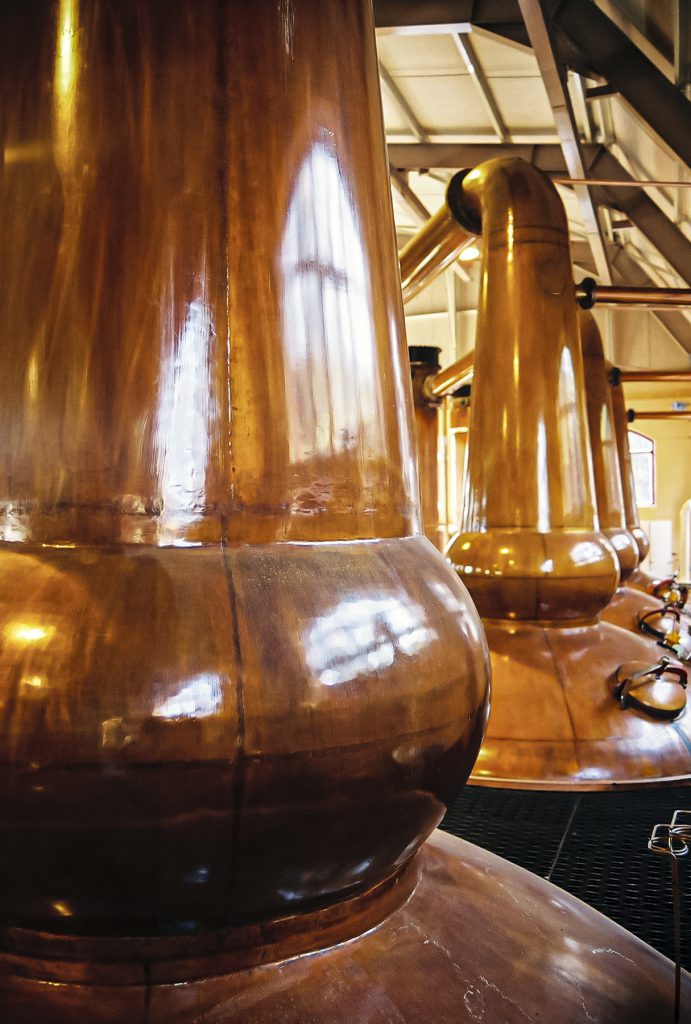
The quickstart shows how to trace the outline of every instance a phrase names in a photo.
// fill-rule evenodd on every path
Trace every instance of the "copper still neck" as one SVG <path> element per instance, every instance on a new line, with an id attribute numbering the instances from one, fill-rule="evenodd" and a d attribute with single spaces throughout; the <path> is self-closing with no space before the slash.
<path id="1" fill-rule="evenodd" d="M 565 213 L 555 189 L 544 175 L 519 159 L 491 160 L 465 175 L 460 207 L 469 228 L 480 229 L 484 239 L 462 532 L 451 543 L 448 555 L 466 583 L 483 617 L 570 621 L 592 617 L 605 606 L 615 590 L 619 574 L 614 551 L 597 527 L 587 426 L 582 364 Z"/>
<path id="2" fill-rule="evenodd" d="M 423 531 L 425 536 L 442 552 L 448 540 L 446 525 L 442 520 L 441 508 L 445 503 L 445 477 L 441 469 L 442 461 L 440 447 L 443 440 L 441 409 L 439 400 L 430 399 L 427 394 L 426 383 L 430 376 L 438 373 L 440 369 L 439 358 L 440 349 L 434 346 L 413 345 L 409 347 L 414 408 L 415 433 Z"/>
<path id="3" fill-rule="evenodd" d="M 623 388 L 617 374 L 612 373 L 611 364 L 606 364 L 610 380 L 613 416 L 620 467 L 626 526 L 636 541 L 639 552 L 639 563 L 645 559 L 649 550 L 649 539 L 641 527 L 635 493 L 632 466 L 628 440 L 628 419 Z"/>
<path id="4" fill-rule="evenodd" d="M 599 524 L 602 531 L 614 548 L 619 562 L 621 583 L 629 578 L 638 565 L 639 553 L 635 539 L 626 526 L 620 466 L 611 394 L 600 331 L 593 315 L 588 310 L 580 309 L 578 315 L 583 357 L 590 441 Z"/>

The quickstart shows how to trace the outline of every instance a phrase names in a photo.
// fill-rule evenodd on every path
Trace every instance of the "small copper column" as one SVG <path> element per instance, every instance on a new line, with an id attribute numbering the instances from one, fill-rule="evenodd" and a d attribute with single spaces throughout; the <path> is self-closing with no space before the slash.
<path id="1" fill-rule="evenodd" d="M 582 346 L 589 431 L 598 517 L 601 529 L 614 548 L 619 562 L 621 583 L 629 578 L 639 562 L 639 551 L 633 535 L 627 530 L 626 525 L 620 466 L 610 390 L 601 336 L 595 319 L 591 312 L 580 308 L 578 316 Z"/>
<path id="2" fill-rule="evenodd" d="M 412 378 L 416 443 L 423 529 L 426 537 L 442 552 L 448 540 L 446 525 L 441 522 L 440 511 L 441 500 L 444 495 L 446 481 L 440 472 L 442 462 L 440 458 L 441 402 L 437 399 L 430 399 L 425 392 L 425 381 L 440 370 L 439 357 L 440 349 L 434 346 L 416 345 L 408 348 Z"/>
<path id="3" fill-rule="evenodd" d="M 649 540 L 641 527 L 636 500 L 628 438 L 628 420 L 623 388 L 616 371 L 609 366 L 612 391 L 612 404 L 616 436 L 620 465 L 626 524 L 636 541 L 639 551 L 639 563 L 645 559 L 649 550 Z"/>

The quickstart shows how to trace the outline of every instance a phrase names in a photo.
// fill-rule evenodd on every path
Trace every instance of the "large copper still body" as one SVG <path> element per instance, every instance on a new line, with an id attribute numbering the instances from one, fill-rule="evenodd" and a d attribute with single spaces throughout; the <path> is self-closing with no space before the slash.
<path id="1" fill-rule="evenodd" d="M 0 409 L 1 814 L 0 1010 L 7 1024 L 152 1024 L 402 1020 L 477 1019 L 477 1008 L 512 1021 L 540 1015 L 643 1021 L 671 1006 L 670 964 L 626 933 L 539 880 L 459 841 L 437 836 L 418 851 L 472 767 L 487 717 L 487 654 L 478 618 L 459 580 L 420 532 L 403 333 L 370 9 L 366 2 L 245 3 L 211 0 L 17 0 L 0 7 L 3 142 Z M 545 942 L 559 964 L 545 981 Z"/>
<path id="2" fill-rule="evenodd" d="M 688 780 L 691 766 L 688 750 L 691 727 L 687 715 L 675 722 L 660 722 L 637 710 L 623 710 L 614 698 L 614 679 L 622 664 L 654 664 L 659 654 L 652 642 L 599 619 L 619 585 L 619 562 L 611 542 L 599 528 L 595 501 L 581 350 L 571 273 L 566 217 L 555 189 L 545 176 L 520 160 L 492 160 L 468 173 L 463 182 L 467 226 L 484 238 L 462 531 L 452 541 L 446 553 L 468 587 L 482 617 L 490 648 L 493 676 L 493 701 L 488 730 L 472 776 L 476 782 L 514 787 L 600 788 Z M 631 548 L 630 571 L 636 559 L 629 539 L 613 518 L 605 525 L 625 553 Z"/>

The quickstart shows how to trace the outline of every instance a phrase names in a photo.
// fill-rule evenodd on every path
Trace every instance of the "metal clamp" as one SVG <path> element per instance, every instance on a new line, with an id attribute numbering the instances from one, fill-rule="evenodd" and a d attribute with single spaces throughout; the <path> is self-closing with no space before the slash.
<path id="1" fill-rule="evenodd" d="M 640 662 L 631 662 L 623 664 L 617 669 L 613 677 L 613 695 L 624 709 L 633 706 L 655 717 L 674 719 L 684 710 L 686 703 L 687 672 L 683 667 L 666 656 L 662 656 L 658 662 L 650 665 Z M 672 676 L 677 678 L 670 680 L 662 677 Z"/>
<path id="2" fill-rule="evenodd" d="M 659 824 L 655 826 L 648 842 L 648 849 L 655 854 L 670 857 L 674 918 L 675 964 L 675 981 L 674 1024 L 680 1022 L 681 996 L 681 889 L 679 876 L 678 861 L 689 854 L 691 847 L 691 810 L 676 810 L 670 824 Z"/>
<path id="3" fill-rule="evenodd" d="M 688 600 L 691 589 L 691 582 L 680 582 L 676 575 L 658 581 L 647 588 L 650 594 L 660 599 L 664 602 L 665 606 L 677 608 L 682 611 Z"/>
<path id="4" fill-rule="evenodd" d="M 680 660 L 686 662 L 691 660 L 691 653 L 682 642 L 681 627 L 681 614 L 680 607 L 675 604 L 665 604 L 660 608 L 651 610 L 644 614 L 639 614 L 637 618 L 637 627 L 643 632 L 655 638 L 660 646 L 669 650 Z M 676 621 L 678 629 L 666 630 L 653 626 L 650 620 L 657 618 L 661 619 L 668 615 Z"/>

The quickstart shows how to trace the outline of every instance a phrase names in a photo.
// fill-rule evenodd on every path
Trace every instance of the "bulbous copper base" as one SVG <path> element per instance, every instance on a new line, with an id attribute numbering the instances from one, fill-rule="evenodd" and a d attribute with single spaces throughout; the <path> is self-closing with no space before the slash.
<path id="1" fill-rule="evenodd" d="M 410 898 L 377 926 L 349 941 L 287 960 L 274 948 L 271 962 L 223 974 L 210 962 L 198 962 L 195 970 L 206 966 L 207 976 L 181 984 L 161 983 L 154 975 L 146 982 L 126 976 L 124 964 L 115 964 L 95 983 L 85 983 L 83 963 L 58 963 L 4 955 L 0 977 L 0 1006 L 8 1024 L 197 1024 L 347 1024 L 458 1022 L 498 1021 L 521 1024 L 528 1020 L 641 1024 L 672 1019 L 673 968 L 670 962 L 647 945 L 581 902 L 534 875 L 464 841 L 436 832 L 416 858 L 419 880 Z M 682 980 L 682 1010 L 691 1000 L 691 981 L 686 974 Z M 138 963 L 140 973 L 152 969 L 150 964 Z"/>
<path id="2" fill-rule="evenodd" d="M 52 933 L 126 935 L 218 928 L 333 903 L 380 881 L 404 864 L 440 819 L 472 768 L 486 720 L 487 660 L 479 621 L 461 584 L 426 540 L 415 537 L 335 544 L 228 545 L 224 548 L 93 547 L 0 549 L 0 904 L 5 924 Z"/>
<path id="3" fill-rule="evenodd" d="M 656 662 L 661 652 L 655 643 L 604 621 L 575 627 L 484 619 L 492 666 L 492 702 L 488 729 L 470 781 L 479 784 L 515 788 L 590 790 L 691 783 L 691 717 L 687 712 L 674 722 L 659 721 L 636 709 L 623 709 L 613 696 L 610 682 L 619 665 L 634 660 Z"/>

